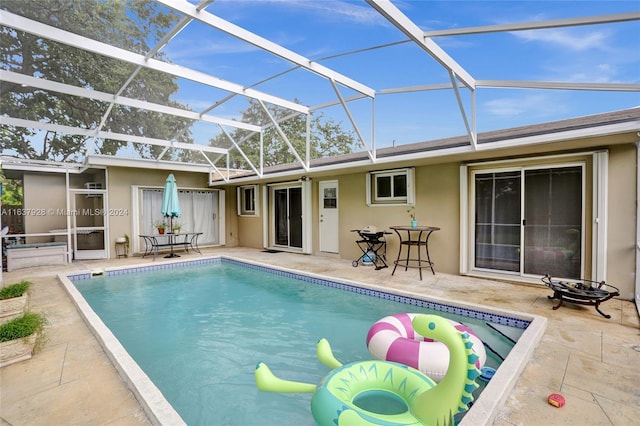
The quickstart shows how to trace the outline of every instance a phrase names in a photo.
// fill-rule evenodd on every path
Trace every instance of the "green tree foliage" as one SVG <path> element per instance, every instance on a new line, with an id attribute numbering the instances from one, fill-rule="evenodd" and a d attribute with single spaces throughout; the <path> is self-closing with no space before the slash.
<path id="1" fill-rule="evenodd" d="M 26 0 L 3 0 L 0 4 L 0 13 L 4 10 L 140 54 L 146 54 L 178 20 L 177 15 L 160 10 L 157 4 L 149 0 Z M 7 27 L 0 27 L 0 67 L 18 73 L 109 93 L 118 93 L 134 70 L 136 66 L 104 56 L 91 53 Z M 47 122 L 90 129 L 98 128 L 109 107 L 106 103 L 4 82 L 0 87 L 0 110 L 11 117 Z M 0 152 L 14 151 L 19 157 L 63 161 L 80 159 L 85 149 L 87 137 L 8 126 L 0 126 Z M 119 133 L 170 140 L 180 134 L 180 142 L 192 142 L 190 132 L 183 130 L 191 124 L 189 120 L 114 104 L 102 129 Z M 143 68 L 123 92 L 122 96 L 178 107 L 185 107 L 168 98 L 179 89 L 173 76 Z M 98 142 L 97 147 L 101 154 L 114 154 L 125 142 L 107 140 Z M 135 145 L 141 155 L 146 158 L 157 154 L 161 148 Z M 155 59 L 167 60 L 162 53 L 157 53 Z"/>
<path id="2" fill-rule="evenodd" d="M 2 186 L 2 192 L 1 201 L 2 205 L 21 206 L 23 201 L 23 194 L 22 181 L 20 180 L 7 179 L 3 174 L 0 168 L 0 183 Z"/>
<path id="3" fill-rule="evenodd" d="M 353 132 L 344 131 L 340 124 L 331 119 L 326 118 L 321 114 L 311 115 L 310 132 L 310 158 L 315 159 L 354 152 L 355 138 Z M 279 133 L 275 126 L 269 126 L 273 123 L 258 101 L 250 100 L 248 108 L 242 112 L 242 121 L 262 126 L 267 126 L 263 134 L 264 166 L 270 166 L 293 163 L 297 161 L 295 156 Z M 303 161 L 306 157 L 307 118 L 303 115 L 298 115 L 279 122 L 279 126 Z M 260 138 L 259 134 L 239 129 L 229 134 L 250 160 L 254 166 L 258 167 L 260 156 Z M 230 154 L 230 168 L 247 169 L 247 163 L 237 149 L 231 149 Z M 292 115 L 292 111 L 276 106 L 269 106 L 269 113 L 277 121 Z M 225 134 L 221 134 L 210 140 L 210 145 L 232 147 L 231 143 Z"/>

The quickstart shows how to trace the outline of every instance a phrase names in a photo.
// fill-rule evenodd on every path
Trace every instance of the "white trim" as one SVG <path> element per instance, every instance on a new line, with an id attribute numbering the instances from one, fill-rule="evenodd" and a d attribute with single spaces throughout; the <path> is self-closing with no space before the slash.
<path id="1" fill-rule="evenodd" d="M 311 166 L 309 171 L 313 173 L 329 172 L 334 175 L 341 170 L 349 170 L 361 167 L 370 167 L 374 165 L 382 167 L 387 164 L 396 164 L 402 162 L 413 162 L 426 159 L 460 156 L 477 153 L 481 151 L 488 153 L 493 150 L 508 148 L 513 149 L 520 147 L 552 143 L 558 143 L 563 141 L 579 139 L 593 139 L 600 136 L 606 136 L 631 132 L 636 133 L 640 124 L 640 120 L 626 122 L 607 125 L 588 126 L 582 129 L 554 132 L 519 138 L 509 138 L 498 141 L 480 143 L 475 150 L 469 145 L 420 151 L 407 154 L 393 155 L 375 158 L 375 162 L 369 158 L 341 163 L 319 166 Z M 268 177 L 274 179 L 294 178 L 304 172 L 303 168 L 279 172 L 269 173 Z M 255 182 L 257 177 L 253 175 L 248 175 L 244 177 L 233 178 L 233 183 L 238 184 L 246 182 L 251 183 Z M 217 181 L 211 180 L 209 186 L 217 186 L 226 185 L 230 182 L 221 180 Z"/>
<path id="2" fill-rule="evenodd" d="M 270 244 L 269 243 L 269 232 L 270 228 L 269 219 L 269 193 L 270 189 L 269 185 L 264 185 L 262 193 L 262 207 L 263 227 L 262 225 L 263 233 L 263 248 L 268 248 Z"/>
<path id="3" fill-rule="evenodd" d="M 405 167 L 407 168 L 402 168 L 383 170 L 370 171 L 365 174 L 366 202 L 368 207 L 391 206 L 396 206 L 415 205 L 415 190 L 416 186 L 415 181 L 415 169 L 412 167 Z M 406 178 L 406 197 L 390 197 L 381 200 L 377 200 L 374 194 L 377 183 L 372 184 L 372 181 L 376 179 L 377 176 L 392 175 L 399 175 L 404 174 Z"/>
<path id="4" fill-rule="evenodd" d="M 640 164 L 640 139 L 635 143 L 636 147 L 636 248 L 635 246 L 636 254 L 635 277 L 635 302 L 638 313 L 640 316 L 640 169 L 638 168 Z"/>
<path id="5" fill-rule="evenodd" d="M 303 241 L 302 242 L 302 252 L 306 254 L 312 254 L 313 249 L 312 228 L 312 218 L 313 214 L 312 205 L 312 180 L 308 178 L 302 181 L 302 234 Z"/>
<path id="6" fill-rule="evenodd" d="M 220 189 L 218 192 L 218 211 L 216 212 L 219 225 L 218 245 L 222 246 L 226 245 L 226 193 L 224 189 Z"/>
<path id="7" fill-rule="evenodd" d="M 256 217 L 260 216 L 260 192 L 258 184 L 254 184 L 250 185 L 241 185 L 236 188 L 237 202 L 237 215 L 240 217 Z M 244 212 L 244 208 L 243 203 L 245 199 L 244 196 L 244 191 L 251 188 L 253 189 L 253 196 L 254 210 L 250 211 Z"/>
<path id="8" fill-rule="evenodd" d="M 608 206 L 608 151 L 600 151 L 593 154 L 593 201 L 592 260 L 592 280 L 599 281 L 606 281 L 607 275 L 607 240 L 608 216 L 607 212 Z"/>
<path id="9" fill-rule="evenodd" d="M 460 236 L 459 267 L 460 274 L 463 275 L 469 272 L 469 260 L 468 256 L 469 244 L 469 204 L 468 165 L 462 164 L 459 169 L 460 190 L 459 194 L 460 202 L 460 216 L 459 220 Z"/>

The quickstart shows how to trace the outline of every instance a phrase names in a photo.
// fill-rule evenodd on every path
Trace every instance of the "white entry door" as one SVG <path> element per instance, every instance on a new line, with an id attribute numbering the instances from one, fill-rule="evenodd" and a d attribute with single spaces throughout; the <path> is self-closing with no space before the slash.
<path id="1" fill-rule="evenodd" d="M 321 181 L 319 184 L 319 241 L 320 251 L 324 252 L 339 253 L 339 236 L 338 193 L 338 181 Z"/>

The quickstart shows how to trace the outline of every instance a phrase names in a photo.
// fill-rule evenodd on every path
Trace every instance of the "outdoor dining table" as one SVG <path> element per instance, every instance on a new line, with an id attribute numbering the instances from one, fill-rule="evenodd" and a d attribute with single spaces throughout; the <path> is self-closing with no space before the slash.
<path id="1" fill-rule="evenodd" d="M 422 280 L 422 268 L 430 268 L 435 276 L 434 265 L 430 258 L 428 245 L 431 234 L 436 231 L 440 230 L 440 228 L 431 226 L 391 226 L 390 228 L 398 235 L 400 242 L 398 254 L 392 274 L 394 274 L 398 265 L 405 267 L 405 272 L 409 268 L 417 268 L 419 271 L 420 280 Z M 411 256 L 412 247 L 415 247 L 417 257 L 413 258 Z M 406 247 L 406 256 L 402 257 L 403 247 Z M 425 252 L 425 258 L 421 254 L 423 247 Z"/>
<path id="2" fill-rule="evenodd" d="M 145 246 L 143 258 L 152 254 L 154 261 L 158 253 L 158 248 L 171 248 L 171 254 L 164 257 L 180 257 L 173 253 L 173 247 L 181 247 L 188 253 L 190 249 L 201 254 L 198 244 L 198 237 L 204 233 L 200 232 L 183 232 L 181 233 L 150 234 L 146 235 L 142 234 L 139 237 L 143 238 Z"/>

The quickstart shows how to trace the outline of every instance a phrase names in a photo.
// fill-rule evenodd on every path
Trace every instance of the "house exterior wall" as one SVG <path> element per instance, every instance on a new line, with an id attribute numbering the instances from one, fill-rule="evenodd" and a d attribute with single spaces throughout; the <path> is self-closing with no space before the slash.
<path id="1" fill-rule="evenodd" d="M 126 234 L 133 238 L 134 221 L 138 220 L 133 214 L 132 185 L 162 188 L 169 173 L 165 170 L 136 169 L 121 167 L 108 167 L 108 184 L 109 210 L 115 214 L 109 216 L 109 244 L 111 248 L 115 247 L 115 239 Z M 186 188 L 196 188 L 209 189 L 207 175 L 201 173 L 173 172 L 179 189 Z M 112 258 L 116 256 L 112 249 Z M 228 233 L 234 230 L 227 229 Z"/>
<path id="2" fill-rule="evenodd" d="M 636 193 L 636 147 L 632 142 L 598 147 L 609 152 L 608 201 L 607 276 L 607 281 L 620 289 L 621 297 L 629 300 L 633 299 L 635 283 Z M 415 167 L 416 203 L 416 218 L 421 225 L 435 226 L 442 229 L 433 234 L 430 240 L 430 255 L 435 264 L 436 271 L 459 275 L 460 247 L 460 160 L 447 163 Z M 355 242 L 358 235 L 350 231 L 368 225 L 374 225 L 379 229 L 387 229 L 394 225 L 409 225 L 409 218 L 406 206 L 366 206 L 365 172 L 335 176 L 339 183 L 339 193 L 340 223 L 339 227 L 340 251 L 339 256 L 344 259 L 356 259 L 362 254 Z M 555 161 L 551 157 L 544 160 L 544 164 L 578 160 L 586 162 L 585 187 L 585 227 L 584 268 L 588 279 L 592 264 L 593 180 L 591 150 L 587 150 Z M 313 222 L 314 254 L 320 255 L 318 244 L 318 181 L 323 179 L 317 179 L 314 183 L 314 218 Z M 391 265 L 398 252 L 398 238 L 395 234 L 387 235 L 387 259 Z M 522 164 L 535 165 L 536 161 L 520 160 Z M 504 275 L 503 279 L 518 280 L 518 276 L 512 277 Z"/>
<path id="3" fill-rule="evenodd" d="M 430 253 L 437 272 L 459 274 L 461 229 L 460 166 L 469 163 L 471 167 L 482 168 L 485 162 L 511 160 L 523 165 L 554 163 L 554 155 L 564 155 L 559 161 L 584 161 L 586 165 L 584 268 L 588 279 L 592 264 L 593 202 L 593 178 L 591 152 L 605 150 L 608 154 L 607 282 L 619 288 L 623 298 L 630 300 L 634 298 L 636 261 L 636 145 L 637 137 L 634 132 L 628 134 L 571 141 L 464 155 L 372 166 L 371 171 L 414 166 L 416 216 L 420 224 L 440 227 L 430 238 Z M 349 260 L 358 258 L 362 253 L 355 243 L 358 235 L 351 231 L 370 224 L 385 230 L 394 225 L 409 225 L 406 205 L 366 206 L 366 170 L 362 168 L 350 173 L 344 170 L 336 174 L 312 175 L 312 254 L 335 256 Z M 122 167 L 108 167 L 108 208 L 112 211 L 127 211 L 128 215 L 109 216 L 110 238 L 109 244 L 112 249 L 116 238 L 125 234 L 133 235 L 132 185 L 162 188 L 168 172 L 164 170 L 135 169 Z M 264 219 L 263 193 L 266 187 L 264 182 L 259 184 L 260 216 L 238 216 L 236 187 L 232 185 L 225 186 L 225 230 L 226 245 L 263 248 Z M 25 209 L 66 209 L 65 178 L 64 174 L 26 172 L 24 176 Z M 339 225 L 339 254 L 320 253 L 319 244 L 319 183 L 322 179 L 338 181 Z M 25 216 L 26 233 L 44 232 L 66 226 L 66 215 Z M 208 188 L 208 175 L 201 173 L 175 172 L 179 188 Z M 391 266 L 398 253 L 399 241 L 394 233 L 387 236 L 387 260 Z M 501 278 L 517 281 L 519 276 L 505 276 Z"/>
<path id="4" fill-rule="evenodd" d="M 52 174 L 25 173 L 23 180 L 24 189 L 23 196 L 24 210 L 35 214 L 24 214 L 24 218 L 25 233 L 45 233 L 55 229 L 66 228 L 67 224 L 66 206 L 66 183 L 64 174 Z M 29 237 L 27 243 L 54 241 L 53 237 Z"/>
<path id="5" fill-rule="evenodd" d="M 636 147 L 631 144 L 610 147 L 609 154 L 608 212 L 607 267 L 607 281 L 620 289 L 621 297 L 627 300 L 634 300 L 636 260 L 636 179 Z"/>
<path id="6" fill-rule="evenodd" d="M 416 203 L 416 218 L 421 225 L 438 227 L 442 230 L 433 233 L 429 243 L 431 259 L 435 264 L 438 271 L 454 274 L 458 273 L 459 227 L 459 176 L 457 163 L 415 167 Z M 401 225 L 410 225 L 410 218 L 405 205 L 384 205 L 366 206 L 366 172 L 336 177 L 339 182 L 339 218 L 340 258 L 357 259 L 362 253 L 355 243 L 358 235 L 350 230 L 360 229 L 368 225 L 374 225 L 380 230 L 389 230 L 390 226 Z M 398 252 L 399 240 L 395 233 L 387 236 L 387 259 L 391 265 Z M 317 182 L 314 182 L 314 199 L 319 200 Z M 317 238 L 314 243 L 314 252 L 318 253 Z M 316 236 L 318 226 L 315 226 Z"/>

